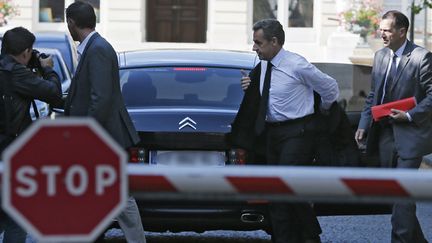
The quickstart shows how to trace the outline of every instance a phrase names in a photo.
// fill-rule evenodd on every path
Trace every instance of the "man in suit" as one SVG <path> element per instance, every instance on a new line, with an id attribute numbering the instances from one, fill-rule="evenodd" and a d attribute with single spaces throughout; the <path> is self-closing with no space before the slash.
<path id="1" fill-rule="evenodd" d="M 233 123 L 230 137 L 232 145 L 249 150 L 254 150 L 265 157 L 270 165 L 311 165 L 314 159 L 316 126 L 314 118 L 314 90 L 321 96 L 321 111 L 326 114 L 332 103 L 337 100 L 339 93 L 336 80 L 323 73 L 301 56 L 283 49 L 285 35 L 281 24 L 276 19 L 265 19 L 254 24 L 253 47 L 261 61 L 251 72 L 249 76 L 243 78 L 243 83 L 250 82 L 236 117 Z M 320 242 L 321 229 L 310 203 L 270 203 L 271 224 L 273 232 L 272 239 L 274 243 L 301 242 Z"/>
<path id="2" fill-rule="evenodd" d="M 138 135 L 126 109 L 124 103 L 120 90 L 119 71 L 117 56 L 115 51 L 111 45 L 95 31 L 96 21 L 96 16 L 93 7 L 86 2 L 76 1 L 70 5 L 66 10 L 66 15 L 68 28 L 73 39 L 81 43 L 78 47 L 79 63 L 71 84 L 70 90 L 65 102 L 65 116 L 87 116 L 95 118 L 104 129 L 125 149 L 131 147 L 139 141 Z M 134 198 L 130 197 L 127 202 L 126 208 L 117 218 L 128 242 L 145 242 L 144 232 L 138 208 Z"/>
<path id="3" fill-rule="evenodd" d="M 419 168 L 423 155 L 432 153 L 432 53 L 406 39 L 409 26 L 408 18 L 399 11 L 389 11 L 383 15 L 380 25 L 381 37 L 384 44 L 384 48 L 376 52 L 372 72 L 371 90 L 366 100 L 366 104 L 361 116 L 360 122 L 354 138 L 361 144 L 367 136 L 367 151 L 371 153 L 379 151 L 382 167 L 393 168 Z M 392 242 L 426 242 L 416 215 L 416 203 L 394 203 L 391 221 L 392 225 L 392 232 L 391 236 Z M 412 109 L 407 111 L 392 109 L 392 114 L 386 119 L 376 122 L 372 120 L 371 107 L 377 105 L 414 96 L 418 104 Z"/>

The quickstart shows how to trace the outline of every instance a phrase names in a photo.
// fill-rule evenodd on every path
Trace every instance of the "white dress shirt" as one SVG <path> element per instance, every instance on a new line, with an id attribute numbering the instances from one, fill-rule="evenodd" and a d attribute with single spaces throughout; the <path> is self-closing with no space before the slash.
<path id="1" fill-rule="evenodd" d="M 79 62 L 81 57 L 83 54 L 87 44 L 89 40 L 96 32 L 97 31 L 92 31 L 77 47 L 78 58 L 78 62 Z"/>
<path id="2" fill-rule="evenodd" d="M 276 56 L 270 61 L 273 65 L 272 69 L 269 96 L 269 100 L 266 121 L 271 122 L 284 121 L 303 117 L 314 113 L 314 97 L 313 92 L 314 90 L 321 95 L 321 105 L 324 109 L 328 109 L 334 101 L 336 101 L 339 95 L 339 90 L 336 80 L 322 72 L 303 57 L 297 54 L 287 51 L 282 48 Z M 262 61 L 261 67 L 260 90 L 262 92 L 267 63 L 266 61 Z"/>

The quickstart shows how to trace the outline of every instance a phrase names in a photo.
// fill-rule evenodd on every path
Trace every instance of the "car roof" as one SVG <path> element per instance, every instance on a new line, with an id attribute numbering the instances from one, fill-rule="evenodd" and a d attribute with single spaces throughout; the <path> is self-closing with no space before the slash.
<path id="1" fill-rule="evenodd" d="M 123 52 L 119 53 L 119 64 L 121 68 L 147 67 L 168 66 L 198 66 L 221 67 L 241 68 L 250 69 L 259 61 L 255 53 L 251 52 L 217 50 L 187 49 L 161 49 L 159 50 L 147 50 Z"/>
<path id="2" fill-rule="evenodd" d="M 35 49 L 42 53 L 54 54 L 58 56 L 63 59 L 62 55 L 61 57 L 61 53 L 58 49 L 52 48 L 48 48 L 42 47 L 40 48 L 33 48 Z"/>
<path id="3" fill-rule="evenodd" d="M 67 34 L 65 32 L 57 31 L 47 31 L 45 32 L 38 32 L 34 33 L 38 40 L 48 40 L 53 41 L 57 40 L 59 41 L 63 41 L 67 38 Z"/>

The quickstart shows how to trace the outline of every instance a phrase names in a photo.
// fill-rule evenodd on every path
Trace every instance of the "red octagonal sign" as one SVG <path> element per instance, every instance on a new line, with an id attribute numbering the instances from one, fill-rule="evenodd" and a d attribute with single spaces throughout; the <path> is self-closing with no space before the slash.
<path id="1" fill-rule="evenodd" d="M 4 169 L 2 198 L 3 208 L 25 229 L 41 241 L 92 241 L 108 226 L 125 205 L 127 196 L 126 153 L 115 142 L 93 119 L 87 118 L 76 119 L 40 120 L 33 125 L 14 142 L 4 153 Z"/>

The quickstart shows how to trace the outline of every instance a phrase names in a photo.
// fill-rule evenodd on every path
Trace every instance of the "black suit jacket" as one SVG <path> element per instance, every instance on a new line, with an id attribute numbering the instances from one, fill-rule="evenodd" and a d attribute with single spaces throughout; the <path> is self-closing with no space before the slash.
<path id="1" fill-rule="evenodd" d="M 255 133 L 255 122 L 257 117 L 261 96 L 259 88 L 260 84 L 261 64 L 260 62 L 250 73 L 249 76 L 251 79 L 251 83 L 247 90 L 246 90 L 238 112 L 232 124 L 232 128 L 229 137 L 229 141 L 231 146 L 245 149 L 250 150 L 259 150 L 263 155 L 265 150 L 264 143 L 258 143 L 262 146 L 257 146 L 257 141 L 265 139 L 258 137 Z"/>

